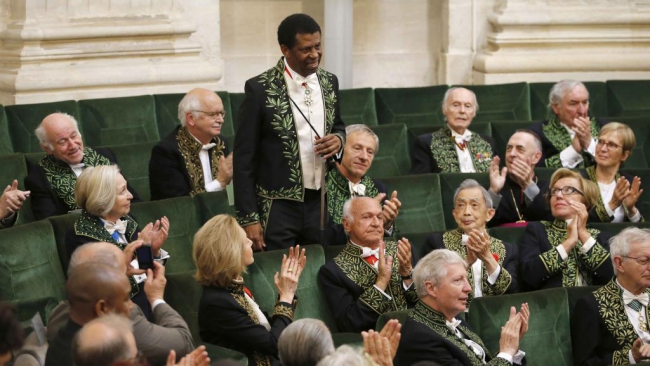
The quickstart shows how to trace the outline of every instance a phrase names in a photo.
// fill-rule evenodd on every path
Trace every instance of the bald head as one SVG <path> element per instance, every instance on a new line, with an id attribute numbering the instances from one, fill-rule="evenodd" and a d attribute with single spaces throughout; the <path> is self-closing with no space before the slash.
<path id="1" fill-rule="evenodd" d="M 202 88 L 196 88 L 186 94 L 179 104 L 178 111 L 178 115 L 181 126 L 185 127 L 190 133 L 203 144 L 209 143 L 212 139 L 220 134 L 222 125 L 224 124 L 225 112 L 222 100 L 214 91 Z"/>
<path id="2" fill-rule="evenodd" d="M 344 204 L 344 209 L 343 226 L 351 241 L 358 245 L 374 248 L 378 246 L 383 239 L 384 232 L 383 225 L 383 214 L 381 206 L 375 199 L 368 197 L 353 197 Z"/>
<path id="3" fill-rule="evenodd" d="M 68 277 L 70 277 L 72 271 L 81 264 L 93 263 L 107 265 L 123 273 L 126 273 L 126 265 L 123 253 L 116 245 L 105 242 L 91 242 L 78 247 L 72 254 L 68 268 Z"/>
<path id="4" fill-rule="evenodd" d="M 76 366 L 108 366 L 116 362 L 133 358 L 137 355 L 137 350 L 131 324 L 127 318 L 114 314 L 110 314 L 99 318 L 95 319 L 86 324 L 75 336 L 72 346 L 73 361 Z"/>
<path id="5" fill-rule="evenodd" d="M 48 154 L 53 155 L 56 159 L 71 165 L 80 163 L 83 158 L 83 141 L 78 129 L 77 121 L 70 115 L 63 113 L 54 113 L 47 116 L 36 129 L 35 133 L 40 143 L 41 148 Z"/>

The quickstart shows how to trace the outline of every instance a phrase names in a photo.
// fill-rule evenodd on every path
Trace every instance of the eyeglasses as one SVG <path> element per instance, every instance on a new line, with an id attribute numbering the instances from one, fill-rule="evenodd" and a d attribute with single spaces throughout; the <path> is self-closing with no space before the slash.
<path id="1" fill-rule="evenodd" d="M 577 189 L 577 188 L 570 186 L 564 186 L 566 187 L 556 188 L 552 188 L 550 191 L 551 196 L 555 196 L 560 192 L 564 195 L 571 195 L 575 193 L 577 193 L 584 196 L 584 193 Z"/>
<path id="2" fill-rule="evenodd" d="M 640 266 L 648 266 L 650 263 L 650 258 L 648 257 L 639 257 L 621 256 L 624 258 L 632 259 L 636 261 Z"/>
<path id="3" fill-rule="evenodd" d="M 206 114 L 209 117 L 213 119 L 220 117 L 223 119 L 224 119 L 226 114 L 225 111 L 217 112 L 210 112 L 198 110 L 194 111 Z"/>
<path id="4" fill-rule="evenodd" d="M 610 141 L 607 141 L 600 139 L 597 140 L 597 145 L 602 147 L 603 145 L 607 146 L 607 148 L 608 150 L 612 150 L 620 148 L 622 148 L 622 146 Z"/>

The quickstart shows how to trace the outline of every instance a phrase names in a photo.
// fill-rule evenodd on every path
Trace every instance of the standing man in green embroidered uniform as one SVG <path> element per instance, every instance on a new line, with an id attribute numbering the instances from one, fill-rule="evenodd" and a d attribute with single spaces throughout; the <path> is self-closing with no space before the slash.
<path id="1" fill-rule="evenodd" d="M 410 174 L 444 173 L 453 172 L 488 172 L 492 158 L 497 155 L 496 149 L 493 140 L 488 136 L 469 131 L 469 127 L 479 108 L 475 94 L 470 90 L 460 87 L 452 87 L 445 93 L 442 103 L 442 108 L 446 123 L 445 127 L 432 133 L 419 136 L 413 147 L 413 163 Z"/>
<path id="2" fill-rule="evenodd" d="M 245 85 L 245 98 L 240 108 L 234 148 L 234 191 L 238 221 L 252 241 L 255 250 L 288 248 L 298 243 L 304 244 L 320 242 L 321 189 L 325 184 L 323 179 L 326 160 L 339 153 L 345 142 L 345 127 L 340 116 L 338 82 L 336 76 L 318 67 L 322 56 L 320 25 L 307 14 L 293 14 L 283 20 L 278 29 L 278 39 L 283 56 L 274 67 L 247 81 Z"/>
<path id="3" fill-rule="evenodd" d="M 648 302 L 650 291 L 650 230 L 632 227 L 624 229 L 610 241 L 610 252 L 616 277 L 578 302 L 572 318 L 572 340 L 574 364 L 578 366 L 623 365 L 639 363 L 650 359 L 650 340 Z"/>
<path id="4" fill-rule="evenodd" d="M 397 191 L 392 192 L 390 199 L 385 199 L 387 194 L 385 185 L 381 182 L 366 175 L 379 148 L 379 140 L 377 136 L 368 126 L 361 124 L 346 126 L 346 141 L 341 162 L 336 165 L 336 169 L 331 169 L 326 175 L 327 189 L 327 205 L 330 224 L 327 239 L 327 245 L 344 245 L 348 240 L 342 224 L 344 203 L 353 196 L 363 196 L 372 197 L 383 203 L 383 225 L 386 236 L 394 235 L 394 223 L 397 217 L 401 203 L 397 197 Z"/>
<path id="5" fill-rule="evenodd" d="M 538 122 L 529 128 L 542 139 L 542 158 L 536 166 L 556 168 L 564 167 L 569 168 L 582 168 L 594 158 L 596 147 L 596 139 L 602 126 L 607 122 L 605 121 L 589 117 L 589 93 L 582 82 L 574 80 L 561 80 L 552 87 L 549 94 L 549 105 L 554 115 L 548 120 Z"/>
<path id="6" fill-rule="evenodd" d="M 184 196 L 193 196 L 197 193 L 219 191 L 225 189 L 232 179 L 232 154 L 228 154 L 228 149 L 224 141 L 219 137 L 225 117 L 224 107 L 221 99 L 214 91 L 201 88 L 196 88 L 187 93 L 178 105 L 178 115 L 181 125 L 160 141 L 152 150 L 149 166 L 149 178 L 152 200 L 163 199 Z"/>

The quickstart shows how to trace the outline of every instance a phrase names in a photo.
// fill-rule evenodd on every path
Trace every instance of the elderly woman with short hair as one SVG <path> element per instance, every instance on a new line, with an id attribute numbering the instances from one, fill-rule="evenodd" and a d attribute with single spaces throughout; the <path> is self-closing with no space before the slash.
<path id="1" fill-rule="evenodd" d="M 431 252 L 420 260 L 413 271 L 414 283 L 418 293 L 419 301 L 410 312 L 401 330 L 402 334 L 394 364 L 408 366 L 421 361 L 432 361 L 445 365 L 450 364 L 467 366 L 481 364 L 494 365 L 525 364 L 524 353 L 519 350 L 519 342 L 528 330 L 529 313 L 528 304 L 522 304 L 519 313 L 511 306 L 509 319 L 502 328 L 499 353 L 493 357 L 478 335 L 473 332 L 464 321 L 454 318 L 466 310 L 468 299 L 472 289 L 468 280 L 467 265 L 457 252 L 445 249 L 439 249 Z"/>
<path id="2" fill-rule="evenodd" d="M 218 215 L 209 220 L 195 235 L 193 246 L 193 257 L 197 267 L 195 278 L 204 287 L 198 310 L 198 321 L 202 340 L 245 353 L 248 357 L 249 365 L 281 365 L 278 356 L 278 339 L 286 327 L 292 322 L 296 303 L 295 295 L 300 275 L 306 263 L 305 250 L 300 251 L 300 247 L 290 248 L 288 257 L 283 255 L 280 272 L 276 273 L 274 281 L 279 294 L 271 319 L 259 308 L 251 292 L 245 287 L 242 275 L 254 261 L 251 241 L 246 237 L 246 233 L 237 223 L 236 219 L 229 215 Z"/>
<path id="3" fill-rule="evenodd" d="M 587 228 L 588 213 L 595 205 L 600 194 L 595 184 L 585 179 L 578 173 L 562 167 L 556 171 L 551 178 L 547 197 L 554 220 L 553 222 L 543 221 L 529 223 L 520 242 L 520 259 L 521 277 L 526 290 L 534 290 L 557 287 L 567 287 L 605 284 L 614 276 L 610 258 L 608 241 L 611 235 L 592 228 Z"/>

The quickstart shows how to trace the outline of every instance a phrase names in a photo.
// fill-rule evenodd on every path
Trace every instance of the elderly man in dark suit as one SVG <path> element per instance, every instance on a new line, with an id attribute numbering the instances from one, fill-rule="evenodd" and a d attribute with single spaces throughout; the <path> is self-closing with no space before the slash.
<path id="1" fill-rule="evenodd" d="M 321 189 L 324 185 L 325 161 L 339 152 L 345 142 L 344 124 L 340 116 L 338 82 L 336 76 L 318 67 L 322 55 L 320 26 L 306 14 L 294 14 L 284 19 L 278 29 L 278 39 L 283 56 L 276 66 L 247 81 L 245 85 L 245 98 L 240 108 L 234 148 L 234 191 L 238 222 L 243 227 L 256 250 L 286 248 L 299 243 L 303 244 L 320 242 Z"/>

